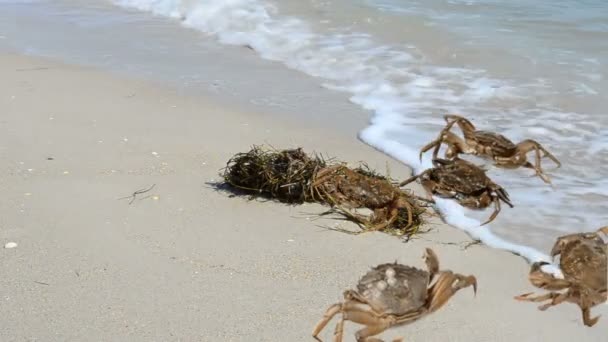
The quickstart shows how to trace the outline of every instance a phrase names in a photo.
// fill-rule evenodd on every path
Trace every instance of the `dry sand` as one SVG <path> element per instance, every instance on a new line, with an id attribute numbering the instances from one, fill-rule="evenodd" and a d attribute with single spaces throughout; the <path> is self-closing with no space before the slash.
<path id="1" fill-rule="evenodd" d="M 459 292 L 442 310 L 410 326 L 393 329 L 381 336 L 386 338 L 402 335 L 409 341 L 599 341 L 605 338 L 608 317 L 603 317 L 595 328 L 584 327 L 577 307 L 567 303 L 540 313 L 534 304 L 514 301 L 512 296 L 535 290 L 527 281 L 528 264 L 518 256 L 476 245 L 463 251 L 462 246 L 471 240 L 459 231 L 436 221 L 431 232 L 408 244 L 380 232 L 354 236 L 322 229 L 338 221 L 306 219 L 324 209 L 316 205 L 292 206 L 231 196 L 215 188 L 219 171 L 232 154 L 246 150 L 253 144 L 267 143 L 280 148 L 303 146 L 305 150 L 322 152 L 350 162 L 362 160 L 383 171 L 387 162 L 394 177 L 406 178 L 410 171 L 353 138 L 336 135 L 330 130 L 261 113 L 238 112 L 207 99 L 187 97 L 160 86 L 84 68 L 24 56 L 0 55 L 0 193 L 0 243 L 17 242 L 17 248 L 0 250 L 0 341 L 313 341 L 309 333 L 328 305 L 341 299 L 341 292 L 355 283 L 360 275 L 374 264 L 396 260 L 421 267 L 423 247 L 431 246 L 439 255 L 443 268 L 477 276 L 480 286 L 476 298 L 470 289 Z M 130 204 L 123 196 L 155 184 L 154 188 Z M 347 342 L 357 326 L 347 323 Z M 333 322 L 322 336 L 331 341 Z M 594 314 L 606 313 L 606 304 L 592 310 Z"/>

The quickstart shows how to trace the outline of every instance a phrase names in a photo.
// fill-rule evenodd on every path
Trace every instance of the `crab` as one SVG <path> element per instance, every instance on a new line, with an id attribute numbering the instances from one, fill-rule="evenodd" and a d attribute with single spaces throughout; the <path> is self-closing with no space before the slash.
<path id="1" fill-rule="evenodd" d="M 423 172 L 399 184 L 401 187 L 420 177 L 421 183 L 429 195 L 435 195 L 446 198 L 452 198 L 456 200 L 463 206 L 473 209 L 482 209 L 487 208 L 493 202 L 495 209 L 488 220 L 481 224 L 482 226 L 494 220 L 501 210 L 501 200 L 513 209 L 513 205 L 506 190 L 494 182 L 488 177 L 483 169 L 472 163 L 462 159 L 457 158 L 452 160 L 442 159 L 434 159 L 433 162 L 434 167 Z"/>
<path id="2" fill-rule="evenodd" d="M 458 115 L 444 115 L 447 124 L 444 129 L 440 132 L 439 137 L 422 148 L 420 154 L 420 159 L 424 153 L 434 147 L 433 158 L 437 158 L 442 142 L 448 145 L 445 155 L 446 159 L 451 159 L 461 154 L 469 154 L 493 160 L 495 165 L 499 167 L 511 169 L 522 167 L 534 169 L 537 175 L 546 183 L 551 184 L 551 180 L 543 171 L 541 164 L 541 158 L 546 157 L 550 159 L 556 164 L 558 168 L 562 166 L 559 160 L 536 141 L 528 139 L 516 144 L 501 134 L 485 131 L 477 130 L 473 124 L 467 119 Z M 463 131 L 464 139 L 449 131 L 455 123 Z M 527 154 L 531 151 L 535 151 L 535 163 L 533 164 L 528 161 Z"/>
<path id="3" fill-rule="evenodd" d="M 547 303 L 538 307 L 543 311 L 562 302 L 570 302 L 576 304 L 581 308 L 584 325 L 591 327 L 597 323 L 599 316 L 591 318 L 591 308 L 608 300 L 607 283 L 607 253 L 608 245 L 601 237 L 599 233 L 608 234 L 608 226 L 599 229 L 595 232 L 572 234 L 558 238 L 551 252 L 551 257 L 560 256 L 560 267 L 564 275 L 564 279 L 557 278 L 542 271 L 541 267 L 549 263 L 543 262 L 537 262 L 532 265 L 529 277 L 531 283 L 537 287 L 551 291 L 546 294 L 534 297 L 529 293 L 520 295 L 514 298 L 523 301 L 541 302 L 551 300 Z M 561 290 L 567 290 L 564 292 L 556 292 Z"/>
<path id="4" fill-rule="evenodd" d="M 412 323 L 438 310 L 458 291 L 472 285 L 475 294 L 477 290 L 477 281 L 473 275 L 465 276 L 448 270 L 440 271 L 438 258 L 432 249 L 427 248 L 423 257 L 427 266 L 427 271 L 396 263 L 381 264 L 368 271 L 359 281 L 355 290 L 347 290 L 343 293 L 344 301 L 330 306 L 325 313 L 323 317 L 314 328 L 312 335 L 316 340 L 321 341 L 318 335 L 336 314 L 341 313 L 341 318 L 337 324 L 334 334 L 334 342 L 342 342 L 344 322 L 350 321 L 366 326 L 355 333 L 357 342 L 382 342 L 382 340 L 373 337 L 392 327 Z M 402 338 L 397 338 L 392 341 L 402 341 Z"/>
<path id="5" fill-rule="evenodd" d="M 367 228 L 361 232 L 381 231 L 393 224 L 398 218 L 400 211 L 406 210 L 408 224 L 401 229 L 408 229 L 414 222 L 413 215 L 415 211 L 416 204 L 411 202 L 404 193 L 394 186 L 386 179 L 367 175 L 342 165 L 336 165 L 319 171 L 312 185 L 313 191 L 337 208 L 344 214 Z M 350 208 L 367 208 L 373 211 L 372 215 L 368 216 L 355 213 Z"/>

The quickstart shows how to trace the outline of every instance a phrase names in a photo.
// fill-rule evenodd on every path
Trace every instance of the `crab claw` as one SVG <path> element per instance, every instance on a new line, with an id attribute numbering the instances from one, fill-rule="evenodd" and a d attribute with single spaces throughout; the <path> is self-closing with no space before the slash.
<path id="1" fill-rule="evenodd" d="M 430 295 L 430 302 L 428 308 L 429 312 L 434 312 L 440 308 L 457 292 L 462 289 L 472 285 L 476 295 L 477 287 L 477 282 L 475 277 L 471 275 L 465 276 L 459 274 L 455 274 L 450 271 L 441 271 L 435 284 L 431 287 L 429 295 Z"/>
<path id="2" fill-rule="evenodd" d="M 509 195 L 507 191 L 503 188 L 499 186 L 497 186 L 496 191 L 495 189 L 497 195 L 501 200 L 512 208 L 515 206 L 511 203 Z"/>
<path id="3" fill-rule="evenodd" d="M 439 261 L 437 256 L 433 250 L 429 248 L 426 248 L 424 254 L 423 253 L 423 258 L 427 266 L 429 273 L 433 275 L 439 272 Z"/>
<path id="4" fill-rule="evenodd" d="M 550 253 L 550 255 L 553 259 L 554 258 L 558 255 L 561 254 L 563 246 L 563 243 L 559 243 L 561 242 L 559 239 L 558 241 L 553 247 Z"/>
<path id="5" fill-rule="evenodd" d="M 599 320 L 601 316 L 602 315 L 599 315 L 593 318 L 588 317 L 588 318 L 583 317 L 584 324 L 589 327 L 591 327 L 595 325 Z"/>
<path id="6" fill-rule="evenodd" d="M 477 281 L 475 277 L 471 275 L 470 275 L 461 280 L 463 281 L 463 283 L 462 287 L 465 287 L 472 286 L 473 288 L 474 293 L 474 297 L 476 297 L 477 289 Z M 457 285 L 458 287 L 458 282 Z"/>

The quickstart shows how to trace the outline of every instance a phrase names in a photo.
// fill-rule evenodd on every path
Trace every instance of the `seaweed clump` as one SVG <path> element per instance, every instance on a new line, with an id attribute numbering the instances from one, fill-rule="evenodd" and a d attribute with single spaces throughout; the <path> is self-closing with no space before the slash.
<path id="1" fill-rule="evenodd" d="M 363 227 L 363 231 L 382 231 L 395 235 L 403 235 L 410 236 L 418 232 L 424 221 L 425 206 L 414 196 L 391 183 L 390 179 L 371 170 L 365 163 L 354 169 L 349 168 L 346 164 L 333 161 L 329 162 L 315 154 L 311 156 L 305 153 L 301 148 L 284 150 L 267 150 L 255 145 L 249 152 L 235 154 L 224 169 L 222 176 L 229 185 L 253 195 L 261 195 L 289 203 L 315 202 L 330 205 L 332 210 Z M 357 209 L 368 209 L 368 215 L 359 213 Z"/>
<path id="2" fill-rule="evenodd" d="M 317 156 L 312 157 L 305 154 L 301 148 L 278 151 L 267 150 L 255 145 L 251 150 L 245 153 L 238 153 L 229 160 L 222 176 L 226 182 L 232 186 L 247 192 L 263 195 L 288 203 L 300 203 L 312 201 L 309 190 L 312 179 L 318 170 L 326 167 L 326 162 L 321 158 Z"/>

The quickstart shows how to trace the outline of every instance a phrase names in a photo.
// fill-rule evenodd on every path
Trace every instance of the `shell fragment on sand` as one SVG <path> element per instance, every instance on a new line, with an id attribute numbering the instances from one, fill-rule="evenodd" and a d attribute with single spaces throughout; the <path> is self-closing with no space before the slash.
<path id="1" fill-rule="evenodd" d="M 14 242 L 9 242 L 4 245 L 5 250 L 6 249 L 11 249 L 17 247 L 18 244 Z"/>

